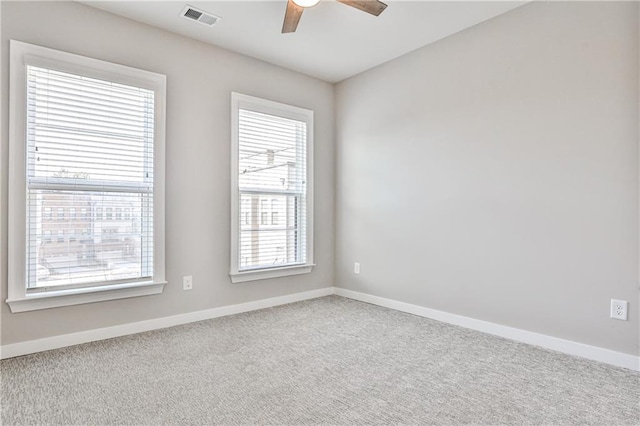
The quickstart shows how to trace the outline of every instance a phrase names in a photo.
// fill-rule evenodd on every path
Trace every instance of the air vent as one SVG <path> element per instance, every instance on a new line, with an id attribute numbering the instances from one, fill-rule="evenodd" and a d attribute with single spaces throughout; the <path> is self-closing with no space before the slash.
<path id="1" fill-rule="evenodd" d="M 180 15 L 186 18 L 203 24 L 208 26 L 212 26 L 220 20 L 221 18 L 212 14 L 203 11 L 188 5 L 187 4 Z"/>

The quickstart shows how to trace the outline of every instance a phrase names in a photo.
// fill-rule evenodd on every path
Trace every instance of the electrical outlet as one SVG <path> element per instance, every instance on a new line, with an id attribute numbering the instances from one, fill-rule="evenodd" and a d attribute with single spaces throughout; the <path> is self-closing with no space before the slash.
<path id="1" fill-rule="evenodd" d="M 614 319 L 622 320 L 626 321 L 628 317 L 628 313 L 627 310 L 628 306 L 628 302 L 621 300 L 611 299 L 611 304 L 610 317 Z"/>
<path id="2" fill-rule="evenodd" d="M 191 290 L 193 287 L 193 280 L 192 276 L 184 276 L 183 279 L 183 290 Z"/>
<path id="3" fill-rule="evenodd" d="M 354 273 L 356 274 L 360 274 L 360 263 L 356 263 L 358 262 L 354 263 Z"/>

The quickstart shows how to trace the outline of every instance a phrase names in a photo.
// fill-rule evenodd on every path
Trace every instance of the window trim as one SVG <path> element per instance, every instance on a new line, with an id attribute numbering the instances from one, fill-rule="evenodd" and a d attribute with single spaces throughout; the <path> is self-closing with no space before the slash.
<path id="1" fill-rule="evenodd" d="M 10 40 L 9 170 L 8 225 L 8 297 L 6 301 L 13 313 L 162 293 L 165 283 L 165 186 L 164 167 L 165 163 L 166 79 L 164 75 L 14 40 Z M 26 280 L 26 85 L 26 65 L 38 66 L 149 89 L 155 91 L 154 146 L 154 262 L 153 281 L 136 281 L 98 286 L 31 293 L 27 291 Z"/>
<path id="2" fill-rule="evenodd" d="M 236 283 L 310 273 L 315 265 L 313 261 L 313 202 L 314 198 L 313 191 L 313 163 L 314 115 L 312 110 L 233 92 L 231 96 L 231 238 L 230 277 L 232 282 Z M 268 268 L 263 268 L 241 271 L 239 269 L 239 231 L 240 227 L 239 170 L 239 108 L 245 108 L 254 111 L 272 115 L 276 115 L 305 122 L 307 126 L 306 191 L 306 210 L 307 214 L 306 223 L 306 263 Z"/>

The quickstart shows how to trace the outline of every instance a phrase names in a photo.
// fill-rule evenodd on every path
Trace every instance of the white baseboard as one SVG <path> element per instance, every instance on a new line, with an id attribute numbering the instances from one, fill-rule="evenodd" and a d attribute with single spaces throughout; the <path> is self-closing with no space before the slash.
<path id="1" fill-rule="evenodd" d="M 199 311 L 149 320 L 85 331 L 5 345 L 0 347 L 0 359 L 4 359 L 64 347 L 122 336 L 194 322 L 262 309 L 325 296 L 334 294 L 334 287 L 329 287 L 320 289 L 288 295 Z"/>
<path id="2" fill-rule="evenodd" d="M 467 328 L 564 353 L 634 370 L 640 372 L 640 357 L 537 333 L 458 315 L 424 307 L 336 287 L 329 287 L 321 289 L 244 303 L 149 320 L 56 336 L 0 346 L 0 359 L 8 358 L 100 340 L 122 336 L 241 313 L 325 296 L 333 294 L 368 303 Z"/>
<path id="3" fill-rule="evenodd" d="M 341 296 L 372 304 L 463 327 L 506 338 L 520 342 L 538 346 L 567 354 L 581 357 L 633 370 L 640 371 L 640 357 L 568 340 L 484 321 L 411 304 L 397 301 L 341 288 L 335 288 L 335 294 Z"/>

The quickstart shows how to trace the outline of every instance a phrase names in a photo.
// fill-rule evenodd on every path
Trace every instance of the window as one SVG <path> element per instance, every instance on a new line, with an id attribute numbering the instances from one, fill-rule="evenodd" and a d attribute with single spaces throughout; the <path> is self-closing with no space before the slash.
<path id="1" fill-rule="evenodd" d="M 263 199 L 260 204 L 261 206 L 261 225 L 267 225 L 268 223 L 268 217 L 267 204 L 267 200 Z"/>
<path id="2" fill-rule="evenodd" d="M 239 94 L 232 93 L 232 220 L 231 277 L 233 282 L 238 282 L 311 272 L 313 266 L 312 171 L 313 111 Z"/>
<path id="3" fill-rule="evenodd" d="M 7 302 L 14 312 L 160 293 L 164 286 L 164 129 L 165 76 L 11 40 L 10 45 L 10 95 L 12 99 L 10 113 L 9 262 L 9 295 Z M 111 240 L 120 241 L 125 231 L 130 243 L 126 248 L 121 244 L 104 244 L 97 206 L 106 206 L 108 216 L 123 203 L 133 206 L 137 222 L 121 232 L 117 229 Z M 51 241 L 52 228 L 57 235 L 56 242 L 65 242 L 65 229 L 69 229 L 69 241 L 75 241 L 77 231 L 82 235 L 79 244 L 53 244 L 45 247 L 37 241 Z M 47 223 L 48 217 L 37 214 L 43 208 L 45 212 L 56 211 L 56 220 L 66 220 L 64 224 Z"/>
<path id="4" fill-rule="evenodd" d="M 114 228 L 108 228 L 106 229 L 102 229 L 102 243 L 108 243 L 119 242 L 118 235 L 118 229 Z"/>
<path id="5" fill-rule="evenodd" d="M 278 211 L 278 205 L 277 200 L 272 200 L 271 203 L 271 225 L 278 225 L 278 216 L 279 212 Z"/>

